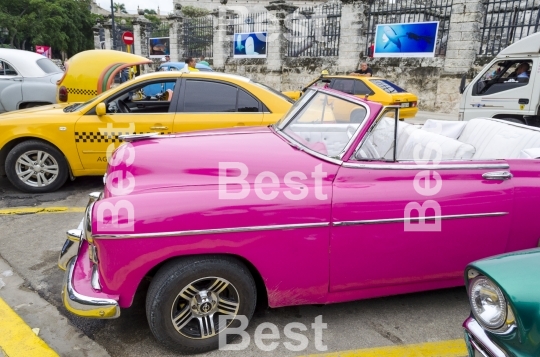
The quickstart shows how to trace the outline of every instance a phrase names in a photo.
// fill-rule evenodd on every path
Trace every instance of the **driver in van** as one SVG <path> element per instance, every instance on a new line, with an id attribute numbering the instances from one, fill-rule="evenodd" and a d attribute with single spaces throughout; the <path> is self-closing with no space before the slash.
<path id="1" fill-rule="evenodd" d="M 521 78 L 529 78 L 528 72 L 530 68 L 530 66 L 528 62 L 522 62 L 517 68 L 515 72 L 510 75 L 510 77 Z"/>

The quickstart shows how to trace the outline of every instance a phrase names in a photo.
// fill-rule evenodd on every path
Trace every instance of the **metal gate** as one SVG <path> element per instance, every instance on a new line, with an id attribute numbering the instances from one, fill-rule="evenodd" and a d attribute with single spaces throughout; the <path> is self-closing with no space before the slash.
<path id="1" fill-rule="evenodd" d="M 199 57 L 203 56 L 208 57 L 213 57 L 213 37 L 214 33 L 213 22 L 213 16 L 203 16 L 205 17 L 189 18 L 184 19 L 184 36 L 183 47 L 184 50 L 183 57 Z"/>

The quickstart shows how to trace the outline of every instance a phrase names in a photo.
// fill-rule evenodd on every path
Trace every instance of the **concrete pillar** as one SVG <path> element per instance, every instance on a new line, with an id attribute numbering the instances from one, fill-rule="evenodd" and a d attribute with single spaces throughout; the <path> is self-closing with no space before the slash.
<path id="1" fill-rule="evenodd" d="M 286 1 L 281 0 L 279 1 L 272 1 L 269 5 L 264 7 L 269 11 L 268 18 L 268 36 L 267 41 L 269 42 L 267 48 L 267 69 L 271 71 L 279 71 L 282 69 L 283 61 L 287 53 L 288 45 L 288 30 L 285 24 L 287 17 L 292 15 L 292 13 L 299 7 L 286 3 Z"/>
<path id="2" fill-rule="evenodd" d="M 104 23 L 103 25 L 105 38 L 105 49 L 110 50 L 112 49 L 112 21 L 110 20 Z"/>
<path id="3" fill-rule="evenodd" d="M 367 57 L 366 48 L 366 37 L 363 33 L 364 26 L 367 26 L 367 20 L 365 16 L 365 3 L 352 0 L 342 0 L 341 19 L 341 26 L 339 48 L 339 55 L 337 63 L 337 71 L 346 73 L 357 69 L 361 54 Z"/>
<path id="4" fill-rule="evenodd" d="M 482 3 L 482 0 L 454 0 L 452 7 L 452 14 L 450 19 L 450 23 L 445 62 L 444 71 L 447 73 L 466 73 L 472 66 L 475 60 L 480 47 L 481 35 L 480 29 L 483 24 L 483 18 L 486 11 L 485 7 Z"/>
<path id="5" fill-rule="evenodd" d="M 171 61 L 184 61 L 184 17 L 180 10 L 176 10 L 174 14 L 169 16 L 168 20 L 170 24 L 170 41 Z"/>
<path id="6" fill-rule="evenodd" d="M 229 18 L 231 18 L 234 13 L 233 11 L 227 10 L 226 6 L 221 6 L 212 12 L 214 29 L 213 42 L 213 69 L 221 71 L 224 71 L 226 62 L 230 54 L 232 37 L 231 35 L 227 35 L 227 26 L 229 22 Z"/>
<path id="7" fill-rule="evenodd" d="M 151 22 L 143 16 L 141 14 L 137 19 L 133 20 L 134 44 L 134 54 L 139 55 L 145 57 L 149 57 L 149 47 L 148 38 L 150 30 L 149 26 Z"/>
<path id="8" fill-rule="evenodd" d="M 100 36 L 100 30 L 102 29 L 102 25 L 98 22 L 93 28 L 92 26 L 94 41 L 94 49 L 101 49 Z"/>

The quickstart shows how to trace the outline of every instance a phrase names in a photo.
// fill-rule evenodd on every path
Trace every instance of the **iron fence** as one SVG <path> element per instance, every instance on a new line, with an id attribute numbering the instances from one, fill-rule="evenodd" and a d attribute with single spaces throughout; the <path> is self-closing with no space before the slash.
<path id="1" fill-rule="evenodd" d="M 184 21 L 184 39 L 183 41 L 184 57 L 201 57 L 199 56 L 209 57 L 213 57 L 213 37 L 214 29 L 213 16 L 203 16 L 205 17 L 191 18 L 186 18 Z"/>
<path id="2" fill-rule="evenodd" d="M 287 57 L 304 57 L 335 56 L 339 56 L 339 43 L 341 31 L 341 4 L 336 3 L 325 4 L 314 7 L 298 8 L 286 22 L 288 30 L 287 37 L 288 42 Z"/>
<path id="3" fill-rule="evenodd" d="M 153 23 L 148 25 L 149 31 L 150 36 L 148 37 L 151 38 L 170 37 L 170 24 L 167 22 L 161 22 L 157 24 Z"/>
<path id="4" fill-rule="evenodd" d="M 405 23 L 420 22 L 439 21 L 439 25 L 437 37 L 435 45 L 435 55 L 443 57 L 446 53 L 446 47 L 448 39 L 453 0 L 369 0 L 368 15 L 366 54 L 370 54 L 370 48 L 374 41 L 377 24 Z"/>
<path id="5" fill-rule="evenodd" d="M 483 2 L 487 10 L 484 19 L 484 23 L 481 29 L 481 44 L 478 55 L 493 56 L 497 54 L 504 48 L 516 41 L 531 34 L 539 31 L 540 17 L 540 0 L 488 0 Z"/>
<path id="6" fill-rule="evenodd" d="M 268 32 L 268 12 L 260 12 L 262 13 L 239 14 L 234 14 L 232 18 L 228 21 L 230 22 L 227 26 L 227 35 L 232 37 L 234 34 L 243 33 L 264 32 Z M 230 56 L 234 56 L 234 46 L 231 46 L 230 51 Z"/>

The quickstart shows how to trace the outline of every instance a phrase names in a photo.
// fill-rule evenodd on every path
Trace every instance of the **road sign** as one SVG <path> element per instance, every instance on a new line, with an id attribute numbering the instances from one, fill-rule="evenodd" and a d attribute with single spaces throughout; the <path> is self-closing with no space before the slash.
<path id="1" fill-rule="evenodd" d="M 134 42 L 134 37 L 132 32 L 127 31 L 122 34 L 122 41 L 127 45 L 132 45 Z"/>

